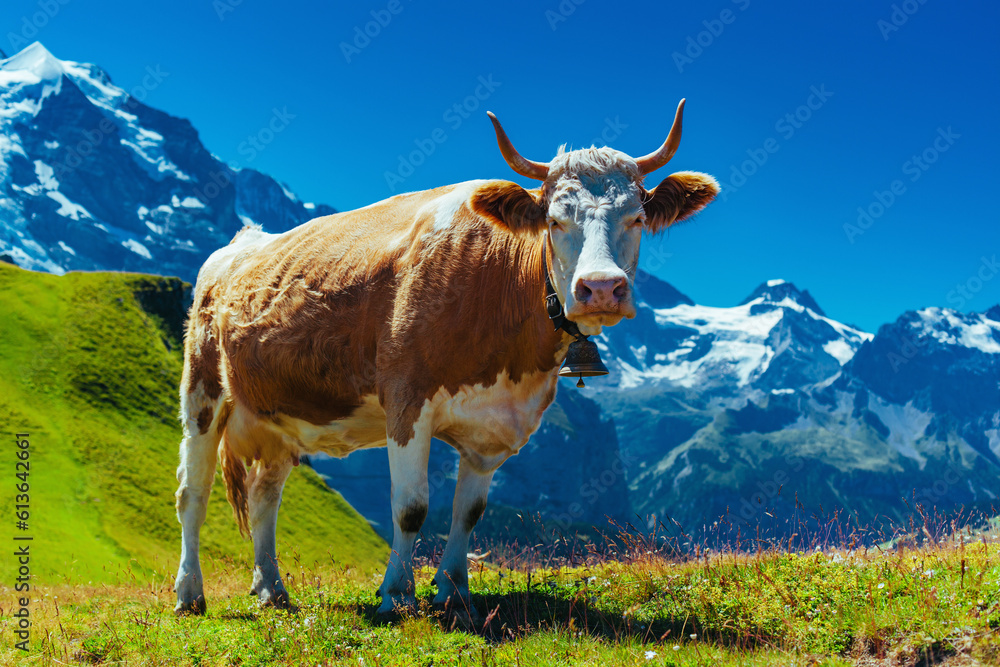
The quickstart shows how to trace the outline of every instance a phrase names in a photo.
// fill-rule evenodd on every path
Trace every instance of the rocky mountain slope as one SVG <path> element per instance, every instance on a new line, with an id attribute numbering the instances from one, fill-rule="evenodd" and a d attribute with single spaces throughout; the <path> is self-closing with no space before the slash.
<path id="1" fill-rule="evenodd" d="M 299 201 L 290 190 L 267 175 L 248 169 L 232 169 L 205 149 L 190 122 L 153 109 L 113 84 L 108 74 L 95 65 L 57 59 L 37 42 L 0 63 L 0 256 L 25 268 L 61 273 L 70 270 L 110 269 L 176 275 L 192 282 L 207 255 L 228 242 L 247 221 L 262 224 L 271 231 L 282 231 L 335 209 Z"/>

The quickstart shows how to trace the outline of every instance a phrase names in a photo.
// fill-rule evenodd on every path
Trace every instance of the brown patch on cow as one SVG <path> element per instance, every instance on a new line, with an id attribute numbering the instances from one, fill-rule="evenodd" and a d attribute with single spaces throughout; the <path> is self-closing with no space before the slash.
<path id="1" fill-rule="evenodd" d="M 202 342 L 200 353 L 192 351 L 186 355 L 184 371 L 187 379 L 186 385 L 188 393 L 194 393 L 200 383 L 206 396 L 213 401 L 219 398 L 222 392 L 222 386 L 219 371 L 219 363 L 220 359 L 219 350 L 216 342 L 212 337 Z"/>
<path id="2" fill-rule="evenodd" d="M 678 172 L 669 176 L 655 188 L 647 193 L 647 197 L 643 204 L 646 215 L 646 227 L 652 233 L 656 233 L 676 223 L 690 218 L 700 211 L 712 201 L 719 192 L 719 186 L 716 180 L 709 175 L 696 172 Z"/>
<path id="3" fill-rule="evenodd" d="M 403 533 L 417 533 L 426 518 L 428 508 L 426 504 L 415 503 L 406 507 L 402 512 L 398 521 L 400 529 Z"/>
<path id="4" fill-rule="evenodd" d="M 214 411 L 212 407 L 206 406 L 197 414 L 197 424 L 200 434 L 204 434 L 208 432 L 211 426 Z"/>
<path id="5" fill-rule="evenodd" d="M 227 499 L 233 510 L 233 515 L 242 536 L 247 539 L 251 533 L 249 522 L 248 495 L 246 485 L 247 470 L 241 458 L 233 452 L 230 447 L 228 437 L 224 435 L 219 450 L 219 456 L 226 488 Z"/>
<path id="6" fill-rule="evenodd" d="M 482 516 L 487 506 L 487 502 L 485 498 L 480 498 L 475 501 L 466 514 L 465 519 L 465 525 L 466 531 L 471 532 Z"/>
<path id="7" fill-rule="evenodd" d="M 230 416 L 233 410 L 233 404 L 230 400 L 226 400 L 223 404 L 218 417 L 217 431 L 221 436 L 227 427 Z"/>
<path id="8" fill-rule="evenodd" d="M 200 303 L 196 310 L 196 314 L 199 322 L 203 327 L 208 327 L 212 322 L 214 318 L 214 313 L 212 309 L 213 303 L 213 290 L 211 286 L 205 290 Z"/>
<path id="9" fill-rule="evenodd" d="M 214 323 L 214 313 L 213 286 L 209 285 L 197 291 L 188 320 L 188 327 L 185 338 L 184 386 L 189 393 L 194 393 L 200 383 L 206 396 L 214 401 L 222 394 L 222 388 L 219 365 L 220 355 Z"/>

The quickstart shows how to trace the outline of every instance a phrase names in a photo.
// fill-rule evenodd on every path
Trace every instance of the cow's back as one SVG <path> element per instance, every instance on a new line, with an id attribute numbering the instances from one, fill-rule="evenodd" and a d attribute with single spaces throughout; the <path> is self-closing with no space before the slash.
<path id="1" fill-rule="evenodd" d="M 199 288 L 204 276 L 213 293 L 212 314 L 216 319 L 225 387 L 235 403 L 263 419 L 283 415 L 320 425 L 349 416 L 376 393 L 376 358 L 379 341 L 392 314 L 399 263 L 420 233 L 419 214 L 422 207 L 455 187 L 449 187 L 397 196 L 365 208 L 315 219 L 283 234 L 270 236 L 254 230 L 242 231 L 230 246 L 213 256 L 199 275 Z"/>

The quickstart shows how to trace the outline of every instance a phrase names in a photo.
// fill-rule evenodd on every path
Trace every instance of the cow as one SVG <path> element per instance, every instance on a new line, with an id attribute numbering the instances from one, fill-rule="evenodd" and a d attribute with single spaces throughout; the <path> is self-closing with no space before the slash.
<path id="1" fill-rule="evenodd" d="M 635 316 L 634 287 L 642 231 L 655 234 L 698 213 L 720 192 L 715 178 L 699 172 L 674 172 L 651 191 L 643 187 L 644 176 L 669 162 L 681 139 L 684 99 L 662 147 L 638 160 L 608 147 L 560 151 L 548 164 L 521 157 L 493 113 L 489 113 L 503 158 L 516 173 L 542 183 L 532 190 L 505 180 L 478 180 L 395 196 L 360 209 L 317 218 L 278 235 L 245 226 L 228 245 L 212 254 L 199 271 L 186 332 L 180 399 L 183 428 L 175 507 L 182 527 L 181 559 L 175 585 L 177 614 L 206 612 L 198 540 L 218 460 L 236 521 L 255 547 L 252 590 L 263 606 L 290 607 L 276 559 L 276 522 L 284 481 L 302 456 L 320 452 L 339 457 L 361 448 L 387 447 L 391 475 L 392 549 L 379 593 L 381 615 L 416 607 L 412 550 L 428 509 L 428 454 L 434 436 L 454 447 L 460 455 L 450 532 L 435 577 L 435 606 L 471 611 L 466 563 L 470 534 L 484 511 L 493 472 L 528 441 L 556 394 L 558 372 L 574 336 L 553 326 L 546 308 L 547 282 L 554 289 L 566 317 L 586 336 Z"/>

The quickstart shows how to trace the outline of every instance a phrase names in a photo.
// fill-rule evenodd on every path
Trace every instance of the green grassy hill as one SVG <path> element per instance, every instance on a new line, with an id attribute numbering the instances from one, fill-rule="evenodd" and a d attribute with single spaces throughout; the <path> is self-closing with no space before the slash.
<path id="1" fill-rule="evenodd" d="M 10 545 L 14 533 L 33 536 L 31 569 L 39 584 L 112 582 L 124 573 L 173 575 L 180 549 L 180 526 L 174 515 L 175 472 L 181 433 L 178 417 L 178 387 L 182 365 L 183 283 L 177 279 L 121 273 L 72 273 L 60 277 L 26 271 L 0 262 L 0 426 L 5 444 L 0 489 L 4 545 Z M 312 470 L 300 465 L 287 482 L 278 527 L 279 552 L 286 562 L 297 557 L 303 565 L 334 562 L 367 570 L 383 564 L 388 547 L 338 494 L 330 491 Z M 211 572 L 214 560 L 236 559 L 250 571 L 253 549 L 239 535 L 218 476 L 202 535 L 203 566 Z M 30 529 L 23 533 L 14 526 L 15 433 L 30 433 Z M 3 548 L 0 564 L 4 572 L 16 572 L 11 549 Z"/>

